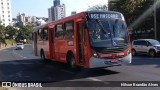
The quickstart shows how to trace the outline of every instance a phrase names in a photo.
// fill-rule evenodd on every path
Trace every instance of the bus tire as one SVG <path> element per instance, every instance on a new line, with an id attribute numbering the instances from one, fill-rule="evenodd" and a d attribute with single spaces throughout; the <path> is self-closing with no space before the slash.
<path id="1" fill-rule="evenodd" d="M 44 63 L 45 62 L 47 61 L 45 57 L 44 51 L 42 49 L 41 54 L 41 59 Z"/>
<path id="2" fill-rule="evenodd" d="M 70 68 L 75 70 L 76 68 L 77 70 L 76 62 L 74 56 L 72 56 L 71 58 L 70 56 L 69 62 Z"/>

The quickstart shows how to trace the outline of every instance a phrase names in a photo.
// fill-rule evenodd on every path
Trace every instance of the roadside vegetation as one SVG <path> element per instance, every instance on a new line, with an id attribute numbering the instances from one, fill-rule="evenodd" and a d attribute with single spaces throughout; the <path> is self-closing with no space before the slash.
<path id="1" fill-rule="evenodd" d="M 0 25 L 0 48 L 3 47 L 5 47 L 9 45 L 14 45 L 16 43 L 21 43 L 19 42 L 24 43 L 31 43 L 29 42 L 31 39 L 33 26 L 31 25 L 29 25 L 18 27 L 9 26 L 5 27 L 2 25 Z"/>

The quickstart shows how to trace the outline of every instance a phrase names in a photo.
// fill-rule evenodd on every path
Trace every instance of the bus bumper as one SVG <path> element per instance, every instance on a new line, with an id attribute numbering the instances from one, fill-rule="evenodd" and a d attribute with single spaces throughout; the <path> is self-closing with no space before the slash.
<path id="1" fill-rule="evenodd" d="M 103 68 L 115 66 L 119 66 L 123 64 L 126 64 L 131 63 L 132 59 L 132 57 L 131 53 L 127 56 L 122 58 L 112 59 L 103 59 L 92 57 L 90 59 L 89 64 L 89 68 Z"/>

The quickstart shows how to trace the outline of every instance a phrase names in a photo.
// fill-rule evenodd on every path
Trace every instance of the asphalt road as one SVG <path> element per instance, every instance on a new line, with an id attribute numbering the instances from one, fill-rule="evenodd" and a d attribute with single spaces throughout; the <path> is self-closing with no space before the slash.
<path id="1" fill-rule="evenodd" d="M 25 46 L 24 50 L 14 50 L 14 48 L 10 48 L 6 49 L 0 51 L 0 81 L 37 81 L 44 82 L 43 85 L 46 86 L 51 86 L 47 88 L 34 88 L 34 90 L 45 90 L 43 89 L 50 90 L 54 90 L 52 89 L 61 90 L 81 90 L 82 87 L 74 87 L 70 86 L 66 87 L 51 87 L 58 83 L 66 81 L 72 81 L 72 83 L 76 83 L 85 84 L 83 88 L 83 89 L 90 90 L 88 89 L 99 90 L 138 90 L 136 89 L 143 90 L 152 90 L 150 89 L 156 90 L 160 90 L 160 84 L 159 87 L 107 87 L 101 87 L 96 84 L 93 88 L 94 81 L 97 82 L 116 81 L 160 81 L 160 57 L 154 57 L 154 58 L 143 55 L 138 56 L 134 57 L 133 58 L 132 64 L 120 66 L 106 68 L 97 70 L 83 69 L 77 71 L 73 71 L 69 69 L 67 65 L 62 63 L 53 62 L 44 63 L 44 62 L 40 60 L 40 58 L 33 55 L 31 45 L 25 45 Z M 26 88 L 9 88 L 9 90 L 29 90 Z M 51 81 L 47 83 L 43 81 Z M 81 81 L 88 81 L 87 83 Z M 79 81 L 81 82 L 73 82 L 75 81 Z M 63 84 L 70 83 L 68 82 L 67 82 Z M 93 86 L 91 87 L 88 86 Z"/>

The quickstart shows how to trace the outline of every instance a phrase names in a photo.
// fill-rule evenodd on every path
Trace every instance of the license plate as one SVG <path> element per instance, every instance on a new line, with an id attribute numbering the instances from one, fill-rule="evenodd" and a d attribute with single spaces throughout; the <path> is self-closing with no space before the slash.
<path id="1" fill-rule="evenodd" d="M 118 62 L 118 60 L 111 60 L 112 63 L 114 63 Z"/>

